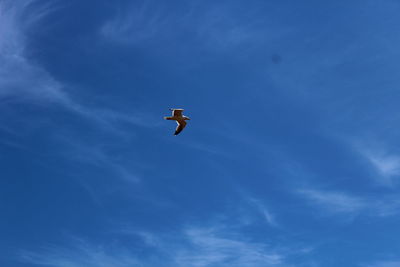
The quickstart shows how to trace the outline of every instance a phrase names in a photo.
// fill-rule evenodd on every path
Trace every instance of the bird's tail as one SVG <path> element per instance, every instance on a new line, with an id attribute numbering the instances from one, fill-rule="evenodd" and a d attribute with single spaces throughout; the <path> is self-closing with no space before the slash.
<path id="1" fill-rule="evenodd" d="M 173 120 L 173 118 L 171 117 L 164 117 L 165 120 Z"/>

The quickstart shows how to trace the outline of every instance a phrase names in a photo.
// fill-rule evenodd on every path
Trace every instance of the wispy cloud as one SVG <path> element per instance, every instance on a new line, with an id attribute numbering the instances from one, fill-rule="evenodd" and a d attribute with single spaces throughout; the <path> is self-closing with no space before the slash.
<path id="1" fill-rule="evenodd" d="M 372 155 L 372 154 L 368 156 L 370 160 L 379 171 L 385 176 L 390 176 L 399 175 L 400 173 L 400 157 L 398 156 L 382 155 Z"/>
<path id="2" fill-rule="evenodd" d="M 44 101 L 68 105 L 71 101 L 62 89 L 62 85 L 51 77 L 44 69 L 29 62 L 24 54 L 26 47 L 26 38 L 24 34 L 24 28 L 28 27 L 26 20 L 32 25 L 42 18 L 50 9 L 42 9 L 37 12 L 33 12 L 27 17 L 25 12 L 34 1 L 20 1 L 2 1 L 0 4 L 0 59 L 2 63 L 0 67 L 0 98 L 13 97 L 23 100 Z"/>
<path id="3" fill-rule="evenodd" d="M 398 178 L 400 177 L 400 156 L 391 154 L 380 150 L 367 150 L 363 149 L 365 150 L 361 150 L 361 154 L 368 160 L 377 171 L 378 177 L 377 181 L 384 185 L 393 186 Z"/>
<path id="4" fill-rule="evenodd" d="M 89 267 L 96 267 L 100 266 L 107 267 L 113 266 L 118 267 L 122 267 L 141 266 L 140 263 L 131 252 L 121 247 L 117 247 L 98 245 L 94 245 L 83 240 L 76 239 L 71 247 L 66 247 L 48 246 L 42 248 L 40 252 L 21 251 L 19 256 L 21 261 L 41 266 L 64 267 L 80 267 L 84 266 Z"/>
<path id="5" fill-rule="evenodd" d="M 129 11 L 125 8 L 120 8 L 116 11 L 116 15 L 102 26 L 101 30 L 101 34 L 108 39 L 123 43 L 133 43 L 146 41 L 163 33 L 162 29 L 166 27 L 169 20 L 166 16 L 161 13 L 160 7 L 158 5 L 151 7 L 151 2 L 146 1 L 138 4 L 139 5 L 128 7 Z"/>
<path id="6" fill-rule="evenodd" d="M 196 227 L 192 226 L 176 233 L 160 234 L 132 231 L 124 231 L 119 233 L 134 240 L 142 242 L 141 248 L 145 247 L 150 253 L 151 257 L 143 256 L 136 250 L 115 242 L 107 245 L 95 244 L 75 238 L 69 246 L 47 246 L 35 251 L 24 250 L 20 252 L 20 260 L 26 262 L 43 266 L 64 267 L 91 266 L 114 266 L 118 267 L 131 266 L 174 266 L 181 267 L 192 266 L 196 267 L 217 266 L 252 266 L 256 267 L 281 266 L 293 266 L 287 262 L 288 257 L 310 252 L 290 249 L 276 248 L 272 244 L 261 243 L 252 241 L 242 233 L 219 227 Z"/>
<path id="7" fill-rule="evenodd" d="M 63 136 L 59 135 L 57 140 L 64 145 L 64 146 L 60 153 L 69 160 L 84 163 L 93 166 L 102 170 L 107 170 L 114 174 L 115 176 L 123 181 L 130 183 L 138 183 L 140 180 L 139 175 L 132 169 L 127 167 L 127 164 L 120 162 L 108 154 L 105 146 L 93 146 L 90 144 L 84 143 L 71 136 Z M 132 166 L 132 163 L 129 164 Z"/>
<path id="8" fill-rule="evenodd" d="M 247 241 L 244 239 L 225 236 L 221 230 L 217 229 L 192 228 L 187 230 L 185 233 L 191 247 L 190 249 L 184 248 L 177 252 L 175 259 L 178 266 L 241 266 L 282 266 L 284 263 L 285 257 L 272 249 L 265 245 Z"/>
<path id="9" fill-rule="evenodd" d="M 371 264 L 361 265 L 364 267 L 396 267 L 400 266 L 400 261 L 379 261 Z"/>
<path id="10" fill-rule="evenodd" d="M 54 79 L 50 73 L 40 65 L 31 62 L 25 55 L 27 48 L 27 42 L 25 32 L 35 27 L 40 21 L 44 17 L 53 11 L 57 7 L 48 5 L 37 9 L 35 0 L 23 1 L 17 0 L 15 1 L 4 1 L 0 2 L 0 60 L 2 63 L 0 67 L 0 100 L 5 100 L 38 105 L 50 105 L 64 109 L 84 118 L 105 129 L 112 130 L 116 130 L 119 123 L 123 123 L 133 125 L 145 127 L 152 127 L 158 125 L 157 122 L 147 115 L 129 112 L 129 114 L 109 109 L 90 107 L 76 101 L 68 92 L 68 87 L 61 82 Z"/>
<path id="11" fill-rule="evenodd" d="M 365 207 L 366 203 L 362 199 L 348 195 L 344 193 L 340 192 L 331 192 L 315 190 L 301 190 L 298 192 L 307 198 L 311 200 L 315 203 L 323 207 L 328 207 L 327 211 L 331 213 L 357 213 Z"/>
<path id="12" fill-rule="evenodd" d="M 275 217 L 272 213 L 266 206 L 263 202 L 257 199 L 251 198 L 249 198 L 249 200 L 250 204 L 254 206 L 258 212 L 265 220 L 270 226 L 277 227 L 278 225 L 278 223 L 276 221 Z"/>
<path id="13" fill-rule="evenodd" d="M 337 214 L 342 214 L 348 216 L 348 218 L 359 215 L 363 215 L 384 217 L 398 214 L 400 211 L 400 202 L 397 195 L 391 195 L 383 197 L 367 197 L 355 196 L 347 193 L 334 191 L 327 191 L 311 189 L 298 190 L 298 193 L 304 197 L 310 200 L 310 203 L 320 208 L 321 212 L 328 215 Z"/>
<path id="14" fill-rule="evenodd" d="M 242 53 L 247 49 L 262 44 L 268 46 L 268 43 L 281 37 L 282 35 L 287 33 L 287 29 L 280 27 L 279 31 L 269 27 L 262 19 L 256 19 L 252 16 L 241 16 L 242 14 L 240 10 L 224 5 L 218 5 L 218 4 L 198 15 L 198 20 L 193 23 L 195 28 L 196 37 L 206 48 L 214 50 L 225 50 L 231 48 L 241 47 Z M 251 14 L 251 12 L 258 12 L 250 7 L 247 11 Z"/>
<path id="15" fill-rule="evenodd" d="M 259 21 L 254 21 L 252 17 L 246 19 L 237 17 L 237 11 L 227 6 L 217 4 L 212 6 L 212 8 L 202 8 L 200 4 L 189 3 L 185 6 L 171 13 L 166 7 L 152 1 L 144 1 L 144 2 L 118 9 L 114 17 L 107 21 L 100 30 L 101 35 L 108 40 L 120 43 L 131 44 L 146 43 L 150 41 L 170 39 L 181 35 L 188 39 L 194 40 L 197 45 L 213 50 L 226 49 L 239 46 L 243 44 L 253 44 L 258 41 L 268 38 L 275 38 L 277 31 L 272 31 L 265 35 L 265 29 L 259 28 Z"/>
<path id="16" fill-rule="evenodd" d="M 367 169 L 370 173 L 370 176 L 377 185 L 389 187 L 395 187 L 400 177 L 400 155 L 397 150 L 396 146 L 390 145 L 382 140 L 382 139 L 367 137 L 355 139 L 353 138 L 346 137 L 343 138 L 360 158 L 366 163 Z"/>
<path id="17" fill-rule="evenodd" d="M 44 17 L 54 10 L 56 6 L 46 5 L 33 5 L 38 2 L 34 0 L 24 1 L 6 1 L 0 1 L 0 101 L 22 102 L 29 105 L 39 105 L 47 108 L 49 106 L 63 109 L 76 115 L 88 121 L 94 126 L 115 134 L 124 134 L 121 125 L 131 125 L 143 127 L 153 127 L 157 125 L 157 121 L 144 114 L 138 115 L 124 113 L 113 110 L 87 106 L 77 102 L 68 93 L 68 88 L 52 77 L 52 75 L 42 67 L 29 61 L 24 54 L 28 48 L 25 32 L 34 27 Z M 56 140 L 68 147 L 63 152 L 73 151 L 68 159 L 75 159 L 108 169 L 124 180 L 137 183 L 138 177 L 122 164 L 110 159 L 99 147 L 90 147 L 78 139 L 62 135 L 58 129 L 59 138 Z M 18 131 L 13 130 L 12 127 L 2 126 L 2 130 L 12 135 L 17 135 Z M 9 145 L 20 146 L 17 141 L 11 142 L 4 140 Z"/>

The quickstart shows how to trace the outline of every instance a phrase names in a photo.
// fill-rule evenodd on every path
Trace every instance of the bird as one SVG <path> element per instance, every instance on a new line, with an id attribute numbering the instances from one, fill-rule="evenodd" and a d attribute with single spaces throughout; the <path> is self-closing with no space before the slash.
<path id="1" fill-rule="evenodd" d="M 185 127 L 187 123 L 186 124 L 186 120 L 190 120 L 190 118 L 186 116 L 182 115 L 182 111 L 183 113 L 184 109 L 176 109 L 170 108 L 170 109 L 172 112 L 172 116 L 170 117 L 164 117 L 165 120 L 174 120 L 177 122 L 177 126 L 174 134 L 175 136 L 179 134 Z"/>

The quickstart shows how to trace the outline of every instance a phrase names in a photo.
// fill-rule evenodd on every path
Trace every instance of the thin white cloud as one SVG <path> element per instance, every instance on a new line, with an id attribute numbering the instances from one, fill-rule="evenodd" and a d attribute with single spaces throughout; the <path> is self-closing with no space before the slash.
<path id="1" fill-rule="evenodd" d="M 372 138 L 366 138 L 359 140 L 348 139 L 347 141 L 354 150 L 357 153 L 368 163 L 371 171 L 371 176 L 378 185 L 390 187 L 394 187 L 398 181 L 400 177 L 400 156 L 394 149 L 390 149 L 390 146 L 382 142 Z"/>
<path id="2" fill-rule="evenodd" d="M 270 226 L 277 227 L 278 225 L 278 223 L 276 221 L 275 215 L 272 214 L 272 213 L 266 206 L 263 202 L 257 199 L 251 198 L 249 200 L 250 204 L 251 204 L 255 207 L 258 212 L 265 220 Z"/>
<path id="3" fill-rule="evenodd" d="M 34 23 L 43 16 L 46 10 L 41 10 L 39 14 L 33 13 L 27 18 L 21 18 L 25 10 L 32 1 L 20 1 L 4 1 L 0 3 L 0 60 L 2 63 L 0 67 L 0 98 L 11 97 L 15 97 L 20 100 L 24 100 L 28 99 L 36 101 L 46 101 L 67 104 L 71 101 L 63 91 L 61 84 L 56 81 L 43 69 L 30 63 L 24 55 L 26 41 L 23 31 L 24 25 L 27 21 Z"/>
<path id="4" fill-rule="evenodd" d="M 278 38 L 282 32 L 273 30 L 266 32 L 265 28 L 258 27 L 259 21 L 255 21 L 251 19 L 238 18 L 236 11 L 226 6 L 217 4 L 205 9 L 201 8 L 201 4 L 191 3 L 184 8 L 178 11 L 170 12 L 167 7 L 151 1 L 146 1 L 141 3 L 118 9 L 114 17 L 104 23 L 100 30 L 100 34 L 106 39 L 114 42 L 126 44 L 144 44 L 155 40 L 166 39 L 182 35 L 187 39 L 189 33 L 196 44 L 211 50 L 227 49 L 245 44 L 252 44 L 262 42 L 268 39 Z"/>
<path id="5" fill-rule="evenodd" d="M 400 157 L 396 156 L 392 156 L 374 155 L 370 155 L 369 158 L 370 160 L 375 166 L 384 176 L 388 176 L 399 175 L 400 173 Z"/>
<path id="6" fill-rule="evenodd" d="M 315 190 L 300 190 L 299 193 L 306 197 L 315 203 L 323 207 L 327 207 L 329 212 L 336 213 L 356 213 L 365 208 L 366 203 L 362 199 L 355 197 L 339 192 L 331 192 Z"/>
<path id="7" fill-rule="evenodd" d="M 400 172 L 400 156 L 390 154 L 377 151 L 368 150 L 362 152 L 363 156 L 366 157 L 373 166 L 378 172 L 380 176 L 378 181 L 384 185 L 393 186 L 397 178 L 399 178 Z"/>
<path id="8" fill-rule="evenodd" d="M 6 0 L 0 2 L 0 101 L 19 102 L 29 105 L 36 105 L 48 108 L 59 108 L 86 120 L 92 126 L 103 129 L 106 133 L 130 138 L 134 134 L 130 131 L 126 132 L 127 126 L 144 127 L 156 127 L 161 124 L 163 120 L 158 120 L 150 115 L 145 113 L 120 112 L 115 110 L 86 105 L 77 101 L 68 92 L 69 87 L 52 77 L 51 73 L 41 66 L 30 61 L 26 56 L 27 44 L 26 33 L 40 24 L 40 20 L 48 15 L 57 7 L 53 5 L 37 5 L 37 1 L 33 0 L 24 1 L 20 0 Z M 63 153 L 62 156 L 68 156 L 68 160 L 74 160 L 90 164 L 101 170 L 106 170 L 114 177 L 126 182 L 133 183 L 139 182 L 139 177 L 127 163 L 119 162 L 109 156 L 98 146 L 92 146 L 84 142 L 78 137 L 73 137 L 67 134 L 63 133 L 61 129 L 56 129 L 54 134 L 59 147 L 64 149 L 57 149 L 55 153 Z M 0 130 L 4 130 L 13 135 L 17 135 L 19 131 L 3 125 Z M 21 147 L 17 142 L 3 140 L 3 144 L 8 146 Z"/>
<path id="9" fill-rule="evenodd" d="M 240 232 L 230 230 L 217 227 L 196 227 L 192 226 L 180 232 L 172 234 L 158 234 L 136 231 L 123 231 L 119 233 L 136 241 L 143 241 L 141 247 L 149 251 L 150 257 L 143 256 L 136 250 L 117 243 L 105 245 L 101 244 L 95 244 L 75 238 L 69 246 L 49 246 L 40 248 L 35 251 L 20 251 L 20 261 L 43 266 L 61 267 L 96 266 L 112 267 L 139 266 L 163 266 L 184 267 L 191 266 L 195 267 L 220 266 L 240 267 L 244 266 L 261 267 L 288 267 L 293 265 L 288 264 L 288 257 L 310 252 L 290 249 L 275 248 L 270 244 L 254 242 Z"/>
<path id="10" fill-rule="evenodd" d="M 143 2 L 135 6 L 123 9 L 118 9 L 115 16 L 104 24 L 101 29 L 101 33 L 105 38 L 124 43 L 131 43 L 142 42 L 152 38 L 162 33 L 162 29 L 166 26 L 164 24 L 169 20 L 162 15 L 157 5 L 154 9 L 151 8 L 149 2 Z"/>
<path id="11" fill-rule="evenodd" d="M 68 93 L 67 87 L 60 82 L 53 78 L 51 74 L 44 68 L 32 62 L 26 58 L 25 53 L 27 48 L 25 32 L 33 28 L 41 19 L 56 8 L 48 5 L 41 8 L 34 8 L 32 4 L 36 2 L 35 0 L 23 1 L 18 0 L 12 1 L 0 1 L 0 101 L 5 99 L 39 105 L 47 105 L 51 104 L 58 107 L 63 108 L 80 116 L 106 129 L 115 130 L 118 123 L 124 123 L 134 125 L 150 127 L 158 125 L 155 120 L 144 114 L 136 115 L 138 114 L 127 114 L 107 109 L 93 108 L 77 102 Z"/>
<path id="12" fill-rule="evenodd" d="M 379 261 L 371 264 L 363 265 L 365 267 L 399 267 L 400 265 L 400 261 Z"/>
<path id="13" fill-rule="evenodd" d="M 147 114 L 129 114 L 103 108 L 89 107 L 74 100 L 68 93 L 68 88 L 52 77 L 50 73 L 42 67 L 31 62 L 25 56 L 27 42 L 25 32 L 36 25 L 44 17 L 54 10 L 56 6 L 45 5 L 38 8 L 35 0 L 23 1 L 18 0 L 12 1 L 0 1 L 0 101 L 21 102 L 25 104 L 64 109 L 88 121 L 91 126 L 98 127 L 107 132 L 121 136 L 133 136 L 132 132 L 127 133 L 124 126 L 155 127 L 161 123 Z M 60 147 L 64 146 L 64 150 L 57 150 L 64 156 L 68 155 L 68 160 L 75 160 L 90 164 L 102 170 L 109 171 L 112 176 L 129 183 L 136 183 L 140 180 L 137 174 L 128 166 L 111 158 L 98 146 L 91 146 L 79 139 L 62 133 L 60 129 L 55 134 Z M 2 145 L 24 148 L 18 142 L 3 140 Z M 18 135 L 18 130 L 3 125 L 1 129 L 13 135 Z"/>
<path id="14" fill-rule="evenodd" d="M 361 197 L 342 192 L 336 192 L 311 189 L 306 189 L 304 190 L 299 190 L 298 193 L 309 200 L 312 205 L 318 206 L 323 214 L 342 214 L 349 218 L 359 215 L 376 216 L 383 217 L 395 215 L 400 212 L 400 201 L 397 195 L 390 195 L 378 198 L 376 197 Z"/>
<path id="15" fill-rule="evenodd" d="M 118 178 L 126 182 L 135 184 L 140 182 L 140 178 L 138 174 L 132 169 L 131 170 L 132 166 L 128 167 L 127 164 L 120 162 L 116 161 L 113 157 L 109 156 L 105 150 L 105 146 L 95 146 L 85 143 L 83 143 L 75 138 L 68 136 L 64 136 L 58 135 L 58 141 L 66 146 L 61 150 L 61 156 L 64 156 L 70 160 L 74 160 L 80 162 L 88 164 L 100 169 L 109 170 Z"/>
<path id="16" fill-rule="evenodd" d="M 210 228 L 192 228 L 186 231 L 186 235 L 191 247 L 182 249 L 178 251 L 175 257 L 175 261 L 178 266 L 194 266 L 198 267 L 209 266 L 284 266 L 285 257 L 281 254 L 277 252 L 265 245 L 247 241 L 244 239 L 225 236 L 221 230 Z"/>
<path id="17" fill-rule="evenodd" d="M 94 245 L 85 241 L 76 239 L 72 247 L 64 247 L 50 246 L 42 248 L 40 252 L 21 251 L 19 256 L 21 261 L 41 266 L 62 267 L 112 267 L 122 267 L 141 266 L 139 262 L 132 252 L 120 247 L 108 247 L 101 245 Z"/>
<path id="18" fill-rule="evenodd" d="M 266 47 L 269 46 L 268 42 L 272 42 L 278 39 L 288 31 L 281 26 L 279 32 L 274 28 L 269 28 L 264 21 L 250 17 L 247 18 L 238 16 L 238 10 L 225 5 L 219 5 L 217 4 L 199 15 L 199 19 L 194 25 L 197 39 L 202 42 L 203 45 L 209 49 L 218 50 L 225 50 L 230 48 L 241 47 L 241 52 L 244 53 L 246 49 L 262 44 Z"/>

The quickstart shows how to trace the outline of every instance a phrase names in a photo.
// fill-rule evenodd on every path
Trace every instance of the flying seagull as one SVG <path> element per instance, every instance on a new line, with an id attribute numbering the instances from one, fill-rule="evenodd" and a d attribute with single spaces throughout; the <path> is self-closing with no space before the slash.
<path id="1" fill-rule="evenodd" d="M 185 120 L 190 120 L 190 118 L 183 115 L 182 116 L 183 109 L 170 109 L 172 112 L 172 116 L 170 117 L 164 117 L 164 119 L 169 120 L 175 120 L 177 123 L 178 124 L 176 129 L 174 135 L 178 135 L 184 128 L 186 125 L 187 124 Z"/>

